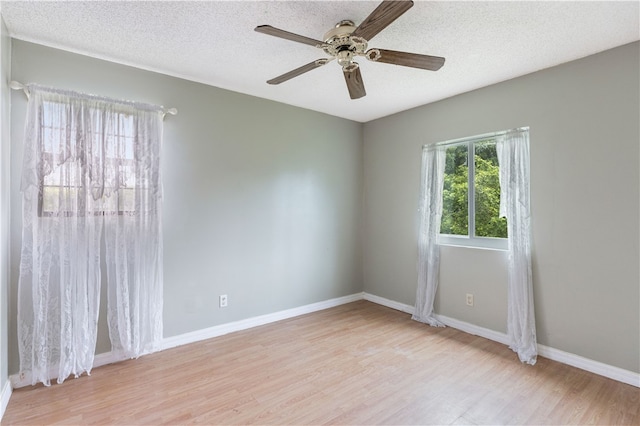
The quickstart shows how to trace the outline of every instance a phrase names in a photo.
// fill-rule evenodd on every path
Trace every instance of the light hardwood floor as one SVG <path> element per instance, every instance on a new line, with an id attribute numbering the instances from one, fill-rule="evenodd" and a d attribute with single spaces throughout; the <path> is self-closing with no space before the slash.
<path id="1" fill-rule="evenodd" d="M 521 364 L 514 353 L 503 345 L 449 328 L 433 328 L 410 320 L 409 315 L 365 301 L 361 301 L 146 356 L 141 358 L 95 369 L 90 377 L 70 379 L 59 385 L 23 388 L 14 391 L 2 424 L 381 424 L 640 424 L 640 389 L 543 358 L 533 367 Z"/>

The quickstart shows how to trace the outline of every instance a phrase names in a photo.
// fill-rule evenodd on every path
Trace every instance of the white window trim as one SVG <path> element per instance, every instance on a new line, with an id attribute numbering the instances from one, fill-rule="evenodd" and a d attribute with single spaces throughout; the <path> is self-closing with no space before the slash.
<path id="1" fill-rule="evenodd" d="M 445 246 L 466 247 L 473 248 L 499 250 L 504 251 L 508 250 L 508 238 L 478 237 L 472 237 L 461 235 L 440 234 L 438 237 L 438 244 Z"/>
<path id="2" fill-rule="evenodd" d="M 506 134 L 506 131 L 502 131 L 437 143 L 438 146 L 443 146 L 452 147 L 458 145 L 467 145 L 468 164 L 473 165 L 468 167 L 468 235 L 438 234 L 438 245 L 500 250 L 508 250 L 508 238 L 500 238 L 475 236 L 475 161 L 475 143 L 487 139 L 495 139 Z"/>

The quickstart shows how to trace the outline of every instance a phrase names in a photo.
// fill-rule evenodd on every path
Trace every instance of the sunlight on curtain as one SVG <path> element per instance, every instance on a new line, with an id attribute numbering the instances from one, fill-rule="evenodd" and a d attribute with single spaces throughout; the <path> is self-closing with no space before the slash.
<path id="1" fill-rule="evenodd" d="M 57 377 L 59 384 L 72 373 L 75 377 L 92 369 L 96 341 L 101 275 L 100 267 L 102 231 L 106 247 L 109 330 L 113 348 L 131 358 L 152 350 L 162 335 L 162 243 L 160 214 L 162 201 L 159 164 L 160 147 L 162 136 L 162 109 L 155 106 L 114 100 L 71 92 L 29 85 L 30 96 L 27 109 L 22 183 L 23 201 L 23 227 L 18 298 L 18 335 L 21 376 L 31 378 L 32 385 L 40 381 L 49 386 L 51 377 Z"/>
<path id="2" fill-rule="evenodd" d="M 433 307 L 439 278 L 439 264 L 440 250 L 437 240 L 440 231 L 442 212 L 442 195 L 444 180 L 444 175 L 446 148 L 442 146 L 427 145 L 423 149 L 421 177 L 420 205 L 419 209 L 420 215 L 418 245 L 418 280 L 415 309 L 412 319 L 438 327 L 444 327 L 444 325 L 434 317 Z"/>
<path id="3" fill-rule="evenodd" d="M 510 348 L 517 353 L 521 361 L 532 365 L 536 363 L 537 351 L 531 261 L 531 229 L 529 171 L 530 162 L 529 153 L 529 129 L 513 129 L 498 140 L 497 147 L 500 170 L 500 184 L 501 190 L 500 215 L 507 218 L 508 237 L 508 315 L 507 334 L 510 340 Z"/>

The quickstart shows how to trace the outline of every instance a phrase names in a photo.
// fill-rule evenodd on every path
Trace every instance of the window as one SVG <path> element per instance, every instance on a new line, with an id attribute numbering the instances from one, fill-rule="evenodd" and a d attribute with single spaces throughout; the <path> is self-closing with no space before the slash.
<path id="1" fill-rule="evenodd" d="M 499 217 L 500 201 L 499 167 L 496 148 L 496 138 L 503 134 L 494 134 L 489 136 L 474 137 L 445 143 L 446 147 L 446 154 L 443 193 L 443 210 L 439 242 L 440 244 L 502 249 L 507 249 L 507 219 Z"/>
<path id="2" fill-rule="evenodd" d="M 67 104 L 52 101 L 43 101 L 41 113 L 40 131 L 42 143 L 40 147 L 44 173 L 41 174 L 38 210 L 40 216 L 131 215 L 136 213 L 136 200 L 145 194 L 145 186 L 139 174 L 140 165 L 136 163 L 134 155 L 136 122 L 134 116 L 124 112 L 114 112 L 110 122 L 104 124 L 100 111 L 91 107 L 86 110 L 87 114 L 95 117 L 98 124 L 96 129 L 86 129 L 86 137 L 78 139 L 72 138 L 69 134 L 77 123 L 70 122 L 66 114 Z"/>

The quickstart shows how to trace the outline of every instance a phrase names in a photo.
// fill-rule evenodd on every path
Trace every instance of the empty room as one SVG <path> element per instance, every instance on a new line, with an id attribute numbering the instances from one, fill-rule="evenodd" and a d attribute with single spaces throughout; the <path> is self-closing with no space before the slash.
<path id="1" fill-rule="evenodd" d="M 8 424 L 640 424 L 640 1 L 386 1 L 0 1 L 0 421 Z"/>

